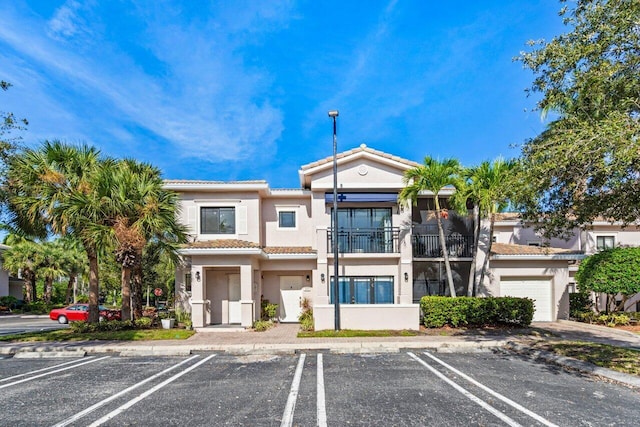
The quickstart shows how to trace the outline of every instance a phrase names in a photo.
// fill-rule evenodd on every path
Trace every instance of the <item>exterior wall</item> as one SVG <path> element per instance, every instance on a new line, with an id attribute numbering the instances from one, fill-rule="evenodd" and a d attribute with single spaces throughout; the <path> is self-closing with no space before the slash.
<path id="1" fill-rule="evenodd" d="M 314 246 L 314 225 L 312 220 L 311 203 L 310 197 L 302 198 L 265 198 L 262 202 L 262 216 L 264 235 L 263 241 L 266 246 Z M 292 211 L 296 212 L 296 228 L 278 228 L 278 211 Z"/>
<path id="2" fill-rule="evenodd" d="M 419 304 L 390 304 L 372 305 L 360 304 L 348 305 L 342 304 L 340 307 L 340 325 L 341 329 L 351 329 L 382 330 L 386 329 L 401 330 L 406 329 L 415 330 L 419 329 Z M 314 311 L 315 329 L 319 330 L 334 329 L 335 325 L 334 310 L 334 305 L 314 305 Z"/>
<path id="3" fill-rule="evenodd" d="M 570 249 L 577 251 L 583 250 L 584 243 L 581 238 L 580 232 L 576 228 L 568 240 L 557 238 L 546 239 L 536 232 L 533 227 L 526 226 L 518 221 L 511 221 L 507 222 L 499 222 L 494 225 L 494 233 L 495 241 L 499 243 L 503 243 L 523 245 L 527 245 L 535 243 L 545 246 L 556 248 Z M 488 226 L 488 221 L 485 221 L 487 228 Z"/>
<path id="4" fill-rule="evenodd" d="M 597 236 L 613 236 L 615 240 L 615 246 L 640 246 L 640 229 L 634 226 L 623 228 L 619 225 L 605 224 L 594 224 L 591 229 L 586 232 L 585 243 L 585 253 L 592 254 L 597 252 Z"/>
<path id="5" fill-rule="evenodd" d="M 0 259 L 0 296 L 5 296 L 10 295 L 9 290 L 9 277 L 7 271 L 6 271 L 2 269 L 2 263 Z"/>
<path id="6" fill-rule="evenodd" d="M 253 192 L 201 192 L 184 192 L 180 194 L 180 222 L 188 226 L 189 232 L 199 241 L 218 239 L 237 239 L 261 244 L 261 220 L 260 197 L 257 191 Z M 236 215 L 236 227 L 235 234 L 201 234 L 200 223 L 200 207 L 234 207 Z"/>
<path id="7" fill-rule="evenodd" d="M 553 320 L 568 318 L 569 312 L 569 299 L 567 287 L 569 281 L 568 262 L 564 260 L 527 260 L 518 259 L 514 260 L 491 260 L 491 270 L 490 284 L 484 289 L 489 296 L 500 296 L 500 281 L 504 278 L 550 278 L 552 284 Z"/>

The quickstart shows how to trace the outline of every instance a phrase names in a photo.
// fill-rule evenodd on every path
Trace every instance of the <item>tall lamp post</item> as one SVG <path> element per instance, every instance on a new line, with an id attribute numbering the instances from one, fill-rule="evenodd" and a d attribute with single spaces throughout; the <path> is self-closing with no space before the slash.
<path id="1" fill-rule="evenodd" d="M 336 331 L 340 330 L 340 319 L 339 296 L 339 274 L 338 255 L 339 251 L 338 244 L 338 210 L 337 187 L 337 143 L 336 120 L 339 114 L 338 110 L 330 110 L 327 115 L 333 119 L 333 225 L 332 238 L 333 250 L 334 272 L 333 292 L 334 294 L 334 309 L 335 329 Z"/>

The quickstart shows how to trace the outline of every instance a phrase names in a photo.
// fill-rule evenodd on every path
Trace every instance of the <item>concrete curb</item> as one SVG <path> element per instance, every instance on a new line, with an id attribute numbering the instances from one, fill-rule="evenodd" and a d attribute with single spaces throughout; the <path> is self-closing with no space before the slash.
<path id="1" fill-rule="evenodd" d="M 635 388 L 640 388 L 640 378 L 632 375 L 626 374 L 609 369 L 599 367 L 590 363 L 567 357 L 557 355 L 548 351 L 540 350 L 533 350 L 529 347 L 513 342 L 509 342 L 503 348 L 519 354 L 527 356 L 534 360 L 539 360 L 582 372 L 607 378 L 614 381 L 622 383 Z"/>

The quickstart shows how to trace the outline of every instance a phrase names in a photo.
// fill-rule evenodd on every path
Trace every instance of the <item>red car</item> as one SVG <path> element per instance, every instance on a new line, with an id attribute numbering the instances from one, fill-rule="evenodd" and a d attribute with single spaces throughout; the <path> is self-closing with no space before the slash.
<path id="1" fill-rule="evenodd" d="M 51 310 L 49 316 L 51 320 L 55 320 L 64 325 L 70 321 L 88 321 L 89 309 L 88 304 L 74 304 L 64 308 L 56 309 Z M 99 321 L 112 320 L 121 320 L 121 314 L 120 310 L 113 310 L 101 305 L 99 307 Z"/>

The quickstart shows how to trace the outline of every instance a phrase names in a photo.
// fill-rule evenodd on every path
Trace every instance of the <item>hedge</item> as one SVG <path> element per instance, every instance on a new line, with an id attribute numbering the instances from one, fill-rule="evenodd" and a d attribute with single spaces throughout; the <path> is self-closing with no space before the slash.
<path id="1" fill-rule="evenodd" d="M 420 301 L 424 326 L 430 328 L 442 327 L 446 325 L 455 327 L 462 326 L 509 325 L 527 326 L 531 323 L 534 311 L 534 301 L 527 298 L 503 297 L 489 297 L 485 298 L 473 297 L 459 297 L 455 298 L 438 296 L 424 296 Z"/>

